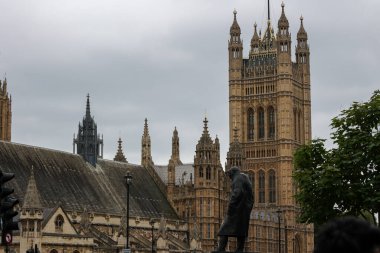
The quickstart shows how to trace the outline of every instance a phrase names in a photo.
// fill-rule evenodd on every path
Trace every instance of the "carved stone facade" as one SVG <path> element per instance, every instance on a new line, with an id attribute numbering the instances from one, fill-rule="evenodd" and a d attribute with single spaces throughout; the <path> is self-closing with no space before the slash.
<path id="1" fill-rule="evenodd" d="M 0 79 L 0 140 L 9 141 L 11 141 L 11 130 L 12 116 L 12 112 L 11 108 L 12 102 L 11 96 L 8 94 L 7 87 L 7 80 L 5 77 L 5 79 L 2 83 Z"/>
<path id="2" fill-rule="evenodd" d="M 224 217 L 227 194 L 226 181 L 224 172 L 220 162 L 220 145 L 217 136 L 214 141 L 210 136 L 208 129 L 208 121 L 205 117 L 203 132 L 196 146 L 194 160 L 194 164 L 183 164 L 180 159 L 179 152 L 179 141 L 178 132 L 176 128 L 173 133 L 172 142 L 172 154 L 168 166 L 154 166 L 155 171 L 167 185 L 167 195 L 169 200 L 172 204 L 180 217 L 188 223 L 190 236 L 190 248 L 207 252 L 213 251 L 217 242 L 217 235 L 221 222 Z"/>
<path id="3" fill-rule="evenodd" d="M 254 195 L 254 206 L 248 240 L 246 244 L 248 252 L 278 252 L 278 221 L 281 228 L 281 246 L 284 252 L 311 252 L 313 244 L 313 227 L 297 223 L 296 218 L 299 210 L 295 202 L 294 196 L 296 189 L 292 179 L 293 163 L 293 152 L 298 146 L 309 142 L 311 138 L 310 66 L 309 61 L 309 48 L 307 42 L 307 34 L 304 28 L 302 16 L 300 26 L 297 36 L 296 55 L 296 62 L 291 61 L 291 36 L 289 30 L 289 23 L 285 15 L 284 3 L 276 34 L 269 18 L 263 35 L 258 31 L 255 23 L 248 59 L 243 57 L 243 44 L 240 37 L 241 31 L 234 10 L 234 19 L 230 31 L 229 50 L 229 123 L 231 148 L 227 158 L 229 165 L 242 163 L 243 171 L 249 175 L 253 183 Z M 280 221 L 277 219 L 280 212 Z M 237 141 L 241 143 L 240 149 Z M 237 154 L 239 149 L 241 154 Z"/>

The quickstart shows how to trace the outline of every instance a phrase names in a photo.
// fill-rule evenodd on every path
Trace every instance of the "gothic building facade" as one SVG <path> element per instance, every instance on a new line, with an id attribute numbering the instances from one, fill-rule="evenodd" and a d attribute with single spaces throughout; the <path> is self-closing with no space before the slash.
<path id="1" fill-rule="evenodd" d="M 224 171 L 236 165 L 250 177 L 253 185 L 254 201 L 245 252 L 280 252 L 294 253 L 313 252 L 313 226 L 298 223 L 296 218 L 299 210 L 294 198 L 296 188 L 292 179 L 294 149 L 311 140 L 310 67 L 308 39 L 302 16 L 295 49 L 295 62 L 292 61 L 292 47 L 288 21 L 283 4 L 276 34 L 269 16 L 263 36 L 255 24 L 248 57 L 244 59 L 241 31 L 235 10 L 228 43 L 229 69 L 229 124 L 230 142 L 225 169 L 221 166 L 219 138 L 210 136 L 207 117 L 203 122 L 203 130 L 195 148 L 194 161 L 184 164 L 180 157 L 180 141 L 177 127 L 172 133 L 172 153 L 167 165 L 155 165 L 152 158 L 148 119 L 144 123 L 141 144 L 141 165 L 130 164 L 122 151 L 122 140 L 118 141 L 117 151 L 113 161 L 103 159 L 103 138 L 97 133 L 97 125 L 91 115 L 89 95 L 87 96 L 85 116 L 78 126 L 78 133 L 73 140 L 73 154 L 36 147 L 11 143 L 11 100 L 8 95 L 6 79 L 0 85 L 0 140 L 0 167 L 2 171 L 16 173 L 17 177 L 14 183 L 15 193 L 21 199 L 20 216 L 20 233 L 14 236 L 14 252 L 24 252 L 35 245 L 44 253 L 72 252 L 77 253 L 102 252 L 121 252 L 126 244 L 126 193 L 124 177 L 128 170 L 133 174 L 133 183 L 131 187 L 130 244 L 133 252 L 150 252 L 153 242 L 157 252 L 210 252 L 216 248 L 218 230 L 225 216 L 229 193 L 229 181 Z M 228 246 L 229 251 L 235 248 L 233 239 Z"/>
<path id="2" fill-rule="evenodd" d="M 0 140 L 9 141 L 11 141 L 11 133 L 12 113 L 12 108 L 11 110 L 12 101 L 11 97 L 8 93 L 7 86 L 7 80 L 6 77 L 2 83 L 0 79 Z"/>
<path id="3" fill-rule="evenodd" d="M 292 61 L 292 46 L 288 20 L 282 3 L 282 12 L 277 25 L 277 33 L 275 33 L 269 14 L 264 33 L 258 32 L 255 24 L 248 57 L 243 58 L 243 43 L 241 39 L 241 30 L 237 20 L 237 14 L 235 10 L 228 43 L 229 61 L 229 123 L 231 148 L 227 156 L 227 167 L 234 165 L 240 165 L 244 172 L 248 174 L 252 180 L 254 195 L 254 204 L 247 248 L 253 252 L 277 252 L 278 246 L 278 238 L 281 237 L 282 252 L 310 252 L 313 244 L 313 227 L 298 223 L 296 219 L 299 211 L 294 198 L 296 188 L 292 179 L 293 163 L 293 153 L 295 149 L 311 140 L 310 64 L 309 57 L 310 53 L 302 16 L 297 37 L 295 56 L 296 62 Z M 280 223 L 280 230 L 276 229 Z"/>
<path id="4" fill-rule="evenodd" d="M 206 117 L 204 120 L 203 132 L 196 146 L 194 160 L 193 164 L 183 164 L 180 159 L 179 154 L 179 140 L 177 128 L 174 129 L 172 140 L 172 155 L 167 168 L 155 168 L 161 175 L 163 169 L 167 170 L 167 186 L 168 198 L 176 209 L 180 217 L 188 221 L 190 230 L 194 230 L 198 231 L 198 240 L 200 241 L 202 250 L 207 252 L 215 249 L 217 234 L 224 215 L 227 195 L 225 175 L 220 160 L 220 146 L 218 137 L 213 140 L 210 136 L 208 129 L 208 121 Z"/>

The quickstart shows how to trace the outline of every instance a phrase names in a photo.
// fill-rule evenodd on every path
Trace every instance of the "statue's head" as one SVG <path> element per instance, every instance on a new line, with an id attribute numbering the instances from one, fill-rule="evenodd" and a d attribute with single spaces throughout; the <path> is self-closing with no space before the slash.
<path id="1" fill-rule="evenodd" d="M 226 173 L 229 177 L 231 179 L 233 179 L 235 175 L 240 174 L 240 169 L 238 167 L 234 166 L 235 167 L 231 167 Z"/>

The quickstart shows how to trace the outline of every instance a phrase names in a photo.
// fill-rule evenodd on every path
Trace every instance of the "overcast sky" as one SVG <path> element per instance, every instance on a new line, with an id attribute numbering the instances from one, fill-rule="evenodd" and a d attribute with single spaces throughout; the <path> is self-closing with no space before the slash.
<path id="1" fill-rule="evenodd" d="M 119 135 L 123 141 L 125 154 L 129 162 L 140 164 L 141 147 L 144 119 L 148 117 L 153 159 L 156 164 L 167 164 L 171 153 L 171 137 L 175 125 L 179 131 L 182 162 L 193 162 L 195 146 L 201 135 L 205 113 L 209 120 L 209 129 L 213 139 L 217 134 L 221 143 L 222 165 L 228 149 L 228 73 L 227 42 L 235 8 L 244 43 L 244 54 L 247 58 L 254 22 L 264 29 L 267 13 L 266 0 L 94 0 L 0 0 L 0 79 L 7 77 L 13 112 L 12 141 L 32 145 L 72 152 L 72 139 L 85 112 L 86 94 L 90 94 L 92 114 L 98 126 L 98 132 L 104 135 L 104 146 L 105 158 L 111 159 L 115 156 Z M 311 53 L 311 69 L 313 137 L 329 138 L 330 120 L 354 101 L 367 101 L 374 90 L 380 88 L 380 0 L 317 1 L 305 0 L 285 0 L 285 10 L 290 26 L 294 48 L 301 14 L 304 18 L 304 25 L 308 34 Z M 281 0 L 271 0 L 271 16 L 276 28 L 281 9 Z"/>

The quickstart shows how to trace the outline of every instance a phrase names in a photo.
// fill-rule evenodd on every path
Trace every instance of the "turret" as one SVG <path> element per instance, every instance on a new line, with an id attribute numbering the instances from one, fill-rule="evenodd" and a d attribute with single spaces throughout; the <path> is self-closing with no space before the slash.
<path id="1" fill-rule="evenodd" d="M 287 18 L 285 14 L 284 7 L 285 7 L 284 3 L 281 4 L 282 10 L 281 16 L 278 22 L 278 27 L 277 40 L 278 50 L 280 57 L 280 63 L 286 63 L 284 61 L 289 64 L 291 60 L 291 35 L 289 31 L 289 23 Z"/>
<path id="2" fill-rule="evenodd" d="M 251 40 L 251 47 L 250 56 L 254 54 L 259 52 L 260 40 L 260 38 L 257 32 L 257 25 L 255 22 L 254 27 L 254 32 L 253 36 Z"/>
<path id="3" fill-rule="evenodd" d="M 241 30 L 236 18 L 237 13 L 235 9 L 233 13 L 234 15 L 234 19 L 232 24 L 230 28 L 230 37 L 228 49 L 229 51 L 229 67 L 230 79 L 236 79 L 241 78 L 242 65 L 243 43 L 242 43 L 240 35 L 241 35 Z"/>
<path id="4" fill-rule="evenodd" d="M 310 61 L 309 63 L 310 54 L 308 42 L 308 37 L 307 33 L 304 28 L 303 23 L 303 17 L 301 16 L 300 20 L 301 22 L 299 30 L 297 34 L 296 58 L 296 61 L 300 70 L 302 74 L 302 80 L 306 85 L 310 84 Z"/>
<path id="5" fill-rule="evenodd" d="M 42 234 L 43 208 L 41 202 L 41 198 L 37 186 L 34 173 L 33 167 L 32 167 L 28 183 L 24 197 L 19 219 L 21 224 L 20 229 L 20 252 L 24 252 L 32 246 L 37 245 L 38 248 L 41 249 Z"/>
<path id="6" fill-rule="evenodd" d="M 208 121 L 206 117 L 203 122 L 204 122 L 204 127 L 202 135 L 197 144 L 195 153 L 194 161 L 194 165 L 195 181 L 196 187 L 202 185 L 204 181 L 215 180 L 217 170 L 221 167 L 219 160 L 220 155 L 219 152 L 220 147 L 219 146 L 219 140 L 213 141 L 209 134 L 208 129 Z"/>
<path id="7" fill-rule="evenodd" d="M 94 120 L 95 119 L 91 116 L 90 105 L 90 98 L 88 93 L 86 104 L 86 112 L 83 118 L 82 123 L 83 124 L 79 123 L 78 128 L 78 133 L 76 139 L 74 135 L 73 144 L 74 148 L 72 149 L 75 154 L 75 143 L 77 147 L 77 154 L 81 155 L 87 162 L 94 166 L 96 165 L 98 157 L 103 157 L 103 138 L 97 134 L 97 125 Z"/>
<path id="8" fill-rule="evenodd" d="M 299 64 L 309 64 L 309 47 L 307 43 L 308 38 L 307 33 L 304 28 L 303 23 L 303 17 L 301 16 L 300 20 L 301 22 L 299 30 L 297 34 L 297 38 L 296 55 L 296 62 Z"/>

